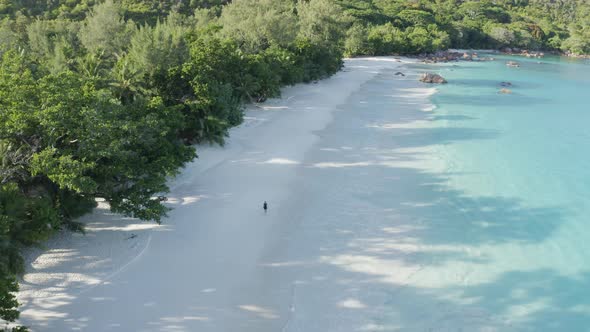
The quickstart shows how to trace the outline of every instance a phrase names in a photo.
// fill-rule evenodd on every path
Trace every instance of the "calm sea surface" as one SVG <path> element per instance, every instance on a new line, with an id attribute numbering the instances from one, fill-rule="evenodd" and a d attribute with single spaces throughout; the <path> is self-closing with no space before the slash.
<path id="1" fill-rule="evenodd" d="M 448 227 L 463 227 L 463 238 L 455 239 L 458 245 L 464 244 L 476 251 L 473 262 L 454 266 L 454 270 L 465 272 L 465 284 L 472 286 L 459 297 L 472 299 L 475 305 L 504 318 L 504 322 L 518 329 L 537 331 L 590 331 L 590 107 L 587 100 L 590 95 L 590 62 L 556 57 L 538 59 L 498 56 L 494 62 L 464 62 L 440 65 L 416 65 L 420 70 L 440 72 L 450 83 L 439 87 L 432 100 L 437 107 L 431 119 L 434 124 L 433 135 L 443 144 L 435 146 L 435 154 L 444 166 L 441 190 L 449 193 L 450 202 L 432 213 L 446 216 L 447 225 L 437 229 L 444 233 Z M 500 94 L 501 82 L 510 82 L 512 94 Z M 510 68 L 504 64 L 510 60 L 519 61 L 521 68 Z"/>

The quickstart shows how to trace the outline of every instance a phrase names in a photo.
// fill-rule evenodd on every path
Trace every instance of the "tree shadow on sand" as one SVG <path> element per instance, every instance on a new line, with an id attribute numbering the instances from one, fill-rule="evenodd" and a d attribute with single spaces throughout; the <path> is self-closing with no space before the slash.
<path id="1" fill-rule="evenodd" d="M 282 262 L 270 262 L 268 270 L 294 282 L 297 313 L 290 318 L 299 330 L 316 331 L 345 324 L 350 331 L 578 331 L 590 325 L 590 312 L 587 299 L 590 294 L 590 272 L 575 276 L 563 275 L 558 269 L 525 267 L 511 257 L 499 258 L 492 248 L 514 248 L 549 245 L 553 236 L 571 215 L 561 206 L 532 206 L 518 197 L 473 195 L 448 185 L 451 172 L 429 170 L 422 167 L 429 147 L 463 141 L 495 139 L 500 133 L 476 128 L 398 128 L 400 115 L 404 124 L 411 123 L 412 113 L 401 106 L 396 115 L 368 108 L 360 115 L 348 115 L 321 133 L 323 144 L 306 158 L 312 161 L 302 170 L 301 179 L 323 179 L 317 182 L 301 182 L 297 189 L 302 201 L 291 202 L 305 209 L 285 209 L 299 214 L 283 216 L 294 224 L 285 234 L 285 240 L 296 238 L 298 243 L 291 242 Z M 428 119 L 429 115 L 413 112 L 415 122 Z M 394 130 L 372 125 L 376 123 L 392 124 Z M 288 262 L 304 262 L 305 270 Z M 319 306 L 321 312 L 304 311 Z M 343 111 L 358 112 L 357 108 Z"/>
<path id="2" fill-rule="evenodd" d="M 317 133 L 320 143 L 301 160 L 294 163 L 267 163 L 269 156 L 253 155 L 239 165 L 253 167 L 262 173 L 269 167 L 297 167 L 297 180 L 290 189 L 292 197 L 276 209 L 271 239 L 264 238 L 264 249 L 250 275 L 232 289 L 220 289 L 212 279 L 206 289 L 191 288 L 201 276 L 176 273 L 178 260 L 167 257 L 164 240 L 150 253 L 160 265 L 152 268 L 170 272 L 170 279 L 154 286 L 153 292 L 137 292 L 134 299 L 96 297 L 93 301 L 104 302 L 103 312 L 81 317 L 68 317 L 75 302 L 72 297 L 55 304 L 55 312 L 64 316 L 49 316 L 46 323 L 51 324 L 65 318 L 72 320 L 63 326 L 85 328 L 102 316 L 109 318 L 109 312 L 127 304 L 125 322 L 147 330 L 170 331 L 230 331 L 222 327 L 234 322 L 244 323 L 241 331 L 364 331 L 581 331 L 590 325 L 589 294 L 590 272 L 575 276 L 562 274 L 555 268 L 524 268 L 511 257 L 500 257 L 490 248 L 503 247 L 517 248 L 546 245 L 570 216 L 561 206 L 531 206 L 518 197 L 475 195 L 450 186 L 449 179 L 459 173 L 452 170 L 427 168 L 433 146 L 499 138 L 500 132 L 467 126 L 452 128 L 428 127 L 438 115 L 417 110 L 424 105 L 424 95 L 406 93 L 416 84 L 391 84 L 384 78 L 363 86 L 358 96 L 352 96 L 329 127 Z M 215 223 L 222 209 L 238 199 L 228 193 L 216 198 L 207 198 L 218 205 L 209 208 L 209 214 L 194 216 Z M 224 250 L 227 239 L 220 238 L 219 247 L 188 254 L 195 259 L 187 264 L 199 264 L 198 257 Z M 188 302 L 184 311 L 157 305 L 173 302 L 181 297 Z M 193 206 L 207 200 L 186 193 L 191 199 L 178 201 L 181 206 Z M 171 240 L 190 243 L 199 239 L 184 237 L 178 230 L 170 233 Z M 238 263 L 219 261 L 217 278 L 235 278 L 223 273 L 226 265 Z M 142 280 L 144 271 L 129 271 L 129 280 Z M 130 283 L 110 285 L 115 289 L 142 288 Z M 240 227 L 256 227 L 241 220 L 229 232 L 239 232 Z M 239 298 L 234 308 L 224 307 L 226 298 Z M 113 324 L 112 329 L 124 330 L 126 326 Z M 236 182 L 249 174 L 245 173 L 236 175 Z M 236 247 L 242 246 L 250 239 L 242 239 Z M 465 96 L 460 102 L 474 102 Z M 191 220 L 186 226 L 199 227 Z M 192 285 L 184 290 L 177 285 Z M 120 304 L 110 307 L 111 300 Z"/>
<path id="3" fill-rule="evenodd" d="M 314 307 L 309 302 L 321 302 L 334 308 L 325 308 L 326 315 L 318 319 L 326 324 L 339 324 L 340 316 L 330 318 L 332 312 L 359 318 L 349 327 L 350 331 L 561 331 L 577 331 L 590 323 L 587 299 L 590 294 L 590 272 L 577 277 L 562 275 L 560 271 L 549 268 L 521 271 L 519 264 L 509 265 L 513 257 L 506 257 L 508 268 L 482 279 L 480 270 L 500 263 L 497 256 L 489 256 L 487 248 L 495 246 L 517 246 L 538 245 L 550 239 L 568 215 L 558 207 L 530 207 L 517 199 L 505 197 L 474 197 L 458 190 L 449 189 L 444 177 L 415 169 L 376 164 L 327 169 L 309 168 L 305 172 L 320 172 L 324 178 L 321 184 L 305 183 L 301 190 L 307 201 L 305 212 L 292 218 L 299 220 L 298 235 L 289 234 L 303 243 L 293 244 L 286 261 L 306 262 L 311 266 L 302 272 L 300 267 L 292 267 L 288 264 L 275 264 L 270 273 L 286 274 L 297 279 L 298 308 Z M 299 328 L 313 328 L 306 319 L 297 323 Z M 322 212 L 324 206 L 340 207 Z M 344 164 L 354 164 L 354 160 L 340 161 Z M 429 280 L 439 273 L 441 280 Z"/>

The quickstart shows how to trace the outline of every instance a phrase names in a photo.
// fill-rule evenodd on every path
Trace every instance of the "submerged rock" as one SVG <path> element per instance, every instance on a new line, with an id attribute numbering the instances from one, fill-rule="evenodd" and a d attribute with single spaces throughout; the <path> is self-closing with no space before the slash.
<path id="1" fill-rule="evenodd" d="M 423 74 L 422 74 L 419 80 L 422 82 L 426 83 L 443 84 L 447 83 L 447 81 L 441 76 L 437 74 L 429 73 L 425 73 Z"/>

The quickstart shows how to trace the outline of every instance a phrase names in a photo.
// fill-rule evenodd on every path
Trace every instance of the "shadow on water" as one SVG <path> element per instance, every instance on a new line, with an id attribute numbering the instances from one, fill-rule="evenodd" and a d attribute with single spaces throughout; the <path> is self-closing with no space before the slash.
<path id="1" fill-rule="evenodd" d="M 520 106 L 543 105 L 555 103 L 550 98 L 534 97 L 527 96 L 518 93 L 517 89 L 515 89 L 512 94 L 508 94 L 504 95 L 497 92 L 493 93 L 476 95 L 463 95 L 447 93 L 436 97 L 437 103 L 448 105 L 466 105 L 473 106 L 496 107 L 516 107 Z"/>
<path id="2" fill-rule="evenodd" d="M 449 186 L 450 176 L 460 173 L 450 168 L 434 170 L 427 167 L 431 147 L 469 141 L 497 139 L 501 133 L 487 129 L 464 127 L 421 127 L 418 123 L 442 120 L 460 121 L 474 119 L 466 116 L 438 115 L 415 110 L 423 101 L 423 95 L 386 103 L 374 99 L 380 96 L 403 93 L 377 86 L 366 85 L 359 95 L 372 103 L 366 107 L 353 97 L 328 128 L 318 133 L 320 144 L 300 163 L 267 163 L 255 156 L 247 161 L 249 168 L 297 167 L 300 180 L 293 189 L 293 200 L 287 202 L 277 224 L 277 250 L 269 244 L 269 251 L 260 258 L 266 290 L 249 289 L 246 284 L 240 289 L 175 289 L 173 280 L 199 277 L 178 275 L 153 287 L 167 287 L 162 303 L 171 303 L 175 296 L 193 295 L 193 305 L 181 313 L 162 307 L 148 294 L 137 294 L 139 299 L 128 303 L 144 303 L 142 308 L 129 308 L 129 314 L 136 320 L 142 319 L 135 327 L 161 331 L 222 331 L 223 321 L 243 319 L 243 331 L 271 331 L 260 327 L 279 319 L 284 322 L 282 331 L 324 331 L 578 331 L 590 326 L 588 299 L 590 295 L 590 272 L 572 278 L 550 268 L 521 271 L 519 265 L 510 266 L 511 257 L 505 257 L 509 268 L 474 282 L 469 277 L 500 262 L 486 248 L 497 246 L 519 246 L 539 245 L 551 238 L 568 216 L 560 206 L 530 206 L 517 197 L 474 195 Z M 203 306 L 203 299 L 217 292 L 231 294 L 246 290 L 253 294 L 249 303 L 238 303 L 244 311 L 253 314 L 247 320 L 211 302 Z M 76 295 L 64 295 L 45 324 L 68 318 L 67 327 L 84 329 L 93 319 L 89 317 L 68 317 Z M 277 291 L 282 303 L 292 301 L 285 317 L 258 303 L 261 292 Z M 498 104 L 498 98 L 462 97 L 441 95 L 443 102 Z M 142 316 L 147 308 L 158 308 L 149 319 Z M 127 301 L 121 298 L 97 298 L 96 301 Z M 184 206 L 199 204 L 200 200 L 190 200 Z M 512 105 L 520 99 L 511 98 L 505 105 Z M 125 326 L 118 325 L 111 328 L 122 330 Z"/>
<path id="3" fill-rule="evenodd" d="M 479 88 L 504 88 L 501 84 L 502 80 L 479 79 L 465 78 L 459 79 L 453 79 L 449 84 L 452 86 L 457 86 L 461 88 L 468 88 L 472 87 Z M 508 78 L 503 81 L 508 81 L 513 85 L 507 88 L 518 90 L 531 89 L 538 89 L 542 88 L 542 84 L 535 83 L 515 80 L 510 80 L 512 79 Z"/>
<path id="4" fill-rule="evenodd" d="M 434 171 L 421 167 L 428 162 L 422 148 L 465 141 L 495 139 L 500 134 L 476 128 L 397 128 L 391 131 L 366 124 L 383 123 L 394 124 L 399 117 L 404 118 L 403 124 L 410 123 L 411 115 L 401 107 L 393 117 L 384 112 L 366 112 L 361 116 L 349 114 L 322 133 L 322 147 L 307 157 L 315 162 L 305 168 L 302 178 L 319 179 L 323 181 L 301 184 L 300 195 L 305 200 L 292 203 L 306 205 L 300 215 L 288 217 L 299 220 L 295 237 L 292 229 L 285 237 L 294 237 L 306 244 L 291 243 L 289 261 L 319 262 L 305 274 L 287 264 L 273 267 L 273 272 L 297 276 L 298 297 L 303 303 L 321 300 L 322 305 L 346 308 L 346 317 L 353 321 L 347 330 L 356 331 L 579 331 L 590 327 L 590 312 L 588 305 L 590 272 L 574 277 L 562 275 L 558 269 L 544 268 L 522 270 L 518 260 L 506 256 L 502 269 L 495 270 L 499 257 L 492 256 L 489 248 L 508 246 L 515 248 L 544 245 L 560 227 L 568 215 L 560 206 L 530 206 L 518 197 L 478 196 L 449 186 L 450 171 Z M 321 320 L 328 326 L 341 324 L 342 316 L 330 318 L 331 309 L 326 308 Z M 294 316 L 298 329 L 316 331 L 318 327 Z M 481 274 L 489 268 L 495 273 L 470 281 L 470 276 Z M 428 115 L 413 113 L 416 121 L 427 119 Z"/>
<path id="5" fill-rule="evenodd" d="M 305 191 L 308 201 L 318 202 L 307 207 L 315 216 L 304 215 L 302 227 L 310 240 L 305 244 L 314 243 L 319 247 L 304 249 L 295 244 L 296 254 L 291 259 L 298 261 L 321 261 L 313 276 L 300 278 L 302 297 L 314 298 L 321 294 L 331 299 L 336 307 L 352 298 L 362 304 L 350 314 L 364 318 L 373 317 L 371 325 L 375 331 L 425 331 L 432 330 L 497 331 L 577 331 L 590 323 L 590 312 L 586 309 L 590 283 L 590 274 L 574 277 L 562 276 L 558 270 L 547 269 L 520 271 L 518 264 L 488 280 L 471 283 L 465 281 L 479 269 L 498 263 L 496 259 L 477 249 L 483 246 L 510 245 L 536 245 L 550 238 L 563 221 L 565 214 L 559 207 L 528 207 L 520 200 L 508 197 L 478 197 L 448 188 L 445 177 L 428 172 L 381 163 L 383 155 L 374 155 L 370 165 L 308 170 L 329 178 L 322 184 L 331 183 L 330 187 L 322 190 L 323 198 L 313 195 L 321 190 L 311 185 Z M 445 281 L 443 285 L 421 281 L 421 271 L 433 269 L 444 275 L 455 272 L 452 266 L 468 266 L 458 272 L 459 276 Z M 342 210 L 319 214 L 323 206 L 339 206 Z M 283 273 L 298 275 L 297 269 L 285 267 Z M 354 165 L 354 161 L 337 158 L 342 165 Z M 358 326 L 350 331 L 361 331 L 368 326 Z M 406 155 L 397 159 L 420 159 Z"/>
<path id="6" fill-rule="evenodd" d="M 461 121 L 476 120 L 477 118 L 469 116 L 461 115 L 436 115 L 431 118 L 432 121 Z"/>
<path id="7" fill-rule="evenodd" d="M 533 331 L 587 331 L 590 318 L 587 308 L 588 286 L 590 286 L 590 274 L 585 274 L 575 278 L 564 276 L 552 270 L 542 269 L 533 271 L 517 271 L 506 273 L 491 282 L 467 287 L 449 287 L 445 289 L 433 289 L 413 287 L 405 287 L 393 290 L 388 294 L 393 300 L 384 302 L 383 307 L 387 314 L 374 321 L 380 322 L 374 325 L 377 331 Z M 468 300 L 464 304 L 444 299 L 444 293 L 449 294 L 455 293 Z M 495 316 L 490 316 L 485 312 L 495 312 Z M 396 297 L 406 299 L 407 301 L 394 300 Z M 437 311 L 429 311 L 434 306 Z"/>

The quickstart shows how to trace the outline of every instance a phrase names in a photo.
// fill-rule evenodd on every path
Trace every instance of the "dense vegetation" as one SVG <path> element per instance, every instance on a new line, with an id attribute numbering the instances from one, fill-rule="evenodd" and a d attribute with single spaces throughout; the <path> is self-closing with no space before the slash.
<path id="1" fill-rule="evenodd" d="M 332 74 L 341 68 L 343 55 L 417 54 L 453 47 L 469 48 L 524 47 L 590 53 L 590 7 L 581 0 L 507 0 L 485 1 L 434 0 L 124 0 L 0 0 L 0 320 L 14 321 L 18 314 L 14 293 L 19 288 L 15 277 L 24 269 L 20 249 L 40 243 L 60 228 L 82 229 L 74 220 L 93 209 L 97 197 L 108 201 L 113 211 L 126 215 L 159 222 L 168 209 L 162 204 L 167 191 L 166 180 L 197 155 L 193 143 L 222 143 L 229 129 L 242 121 L 242 104 L 278 95 L 280 86 L 318 79 Z"/>
<path id="2" fill-rule="evenodd" d="M 221 8 L 222 1 L 193 1 L 187 5 L 174 1 L 11 1 L 0 1 L 0 12 L 4 15 L 0 31 L 0 320 L 13 321 L 19 316 L 14 294 L 17 289 L 16 275 L 24 269 L 20 251 L 23 247 L 41 243 L 57 230 L 65 227 L 80 229 L 74 220 L 94 208 L 96 198 L 106 199 L 114 212 L 146 220 L 160 221 L 168 210 L 163 204 L 167 179 L 196 156 L 195 143 L 222 143 L 229 128 L 242 122 L 242 102 L 259 101 L 278 94 L 280 86 L 319 79 L 340 70 L 342 54 L 339 44 L 329 42 L 344 28 L 340 8 L 326 0 L 297 3 L 289 0 L 241 0 Z"/>
<path id="3" fill-rule="evenodd" d="M 459 48 L 493 49 L 505 47 L 552 50 L 586 54 L 590 53 L 590 4 L 584 0 L 382 0 L 336 0 L 353 19 L 353 25 L 348 31 L 348 37 L 346 41 L 346 51 L 347 55 L 366 54 L 381 55 L 395 53 L 426 53 L 450 47 Z"/>

